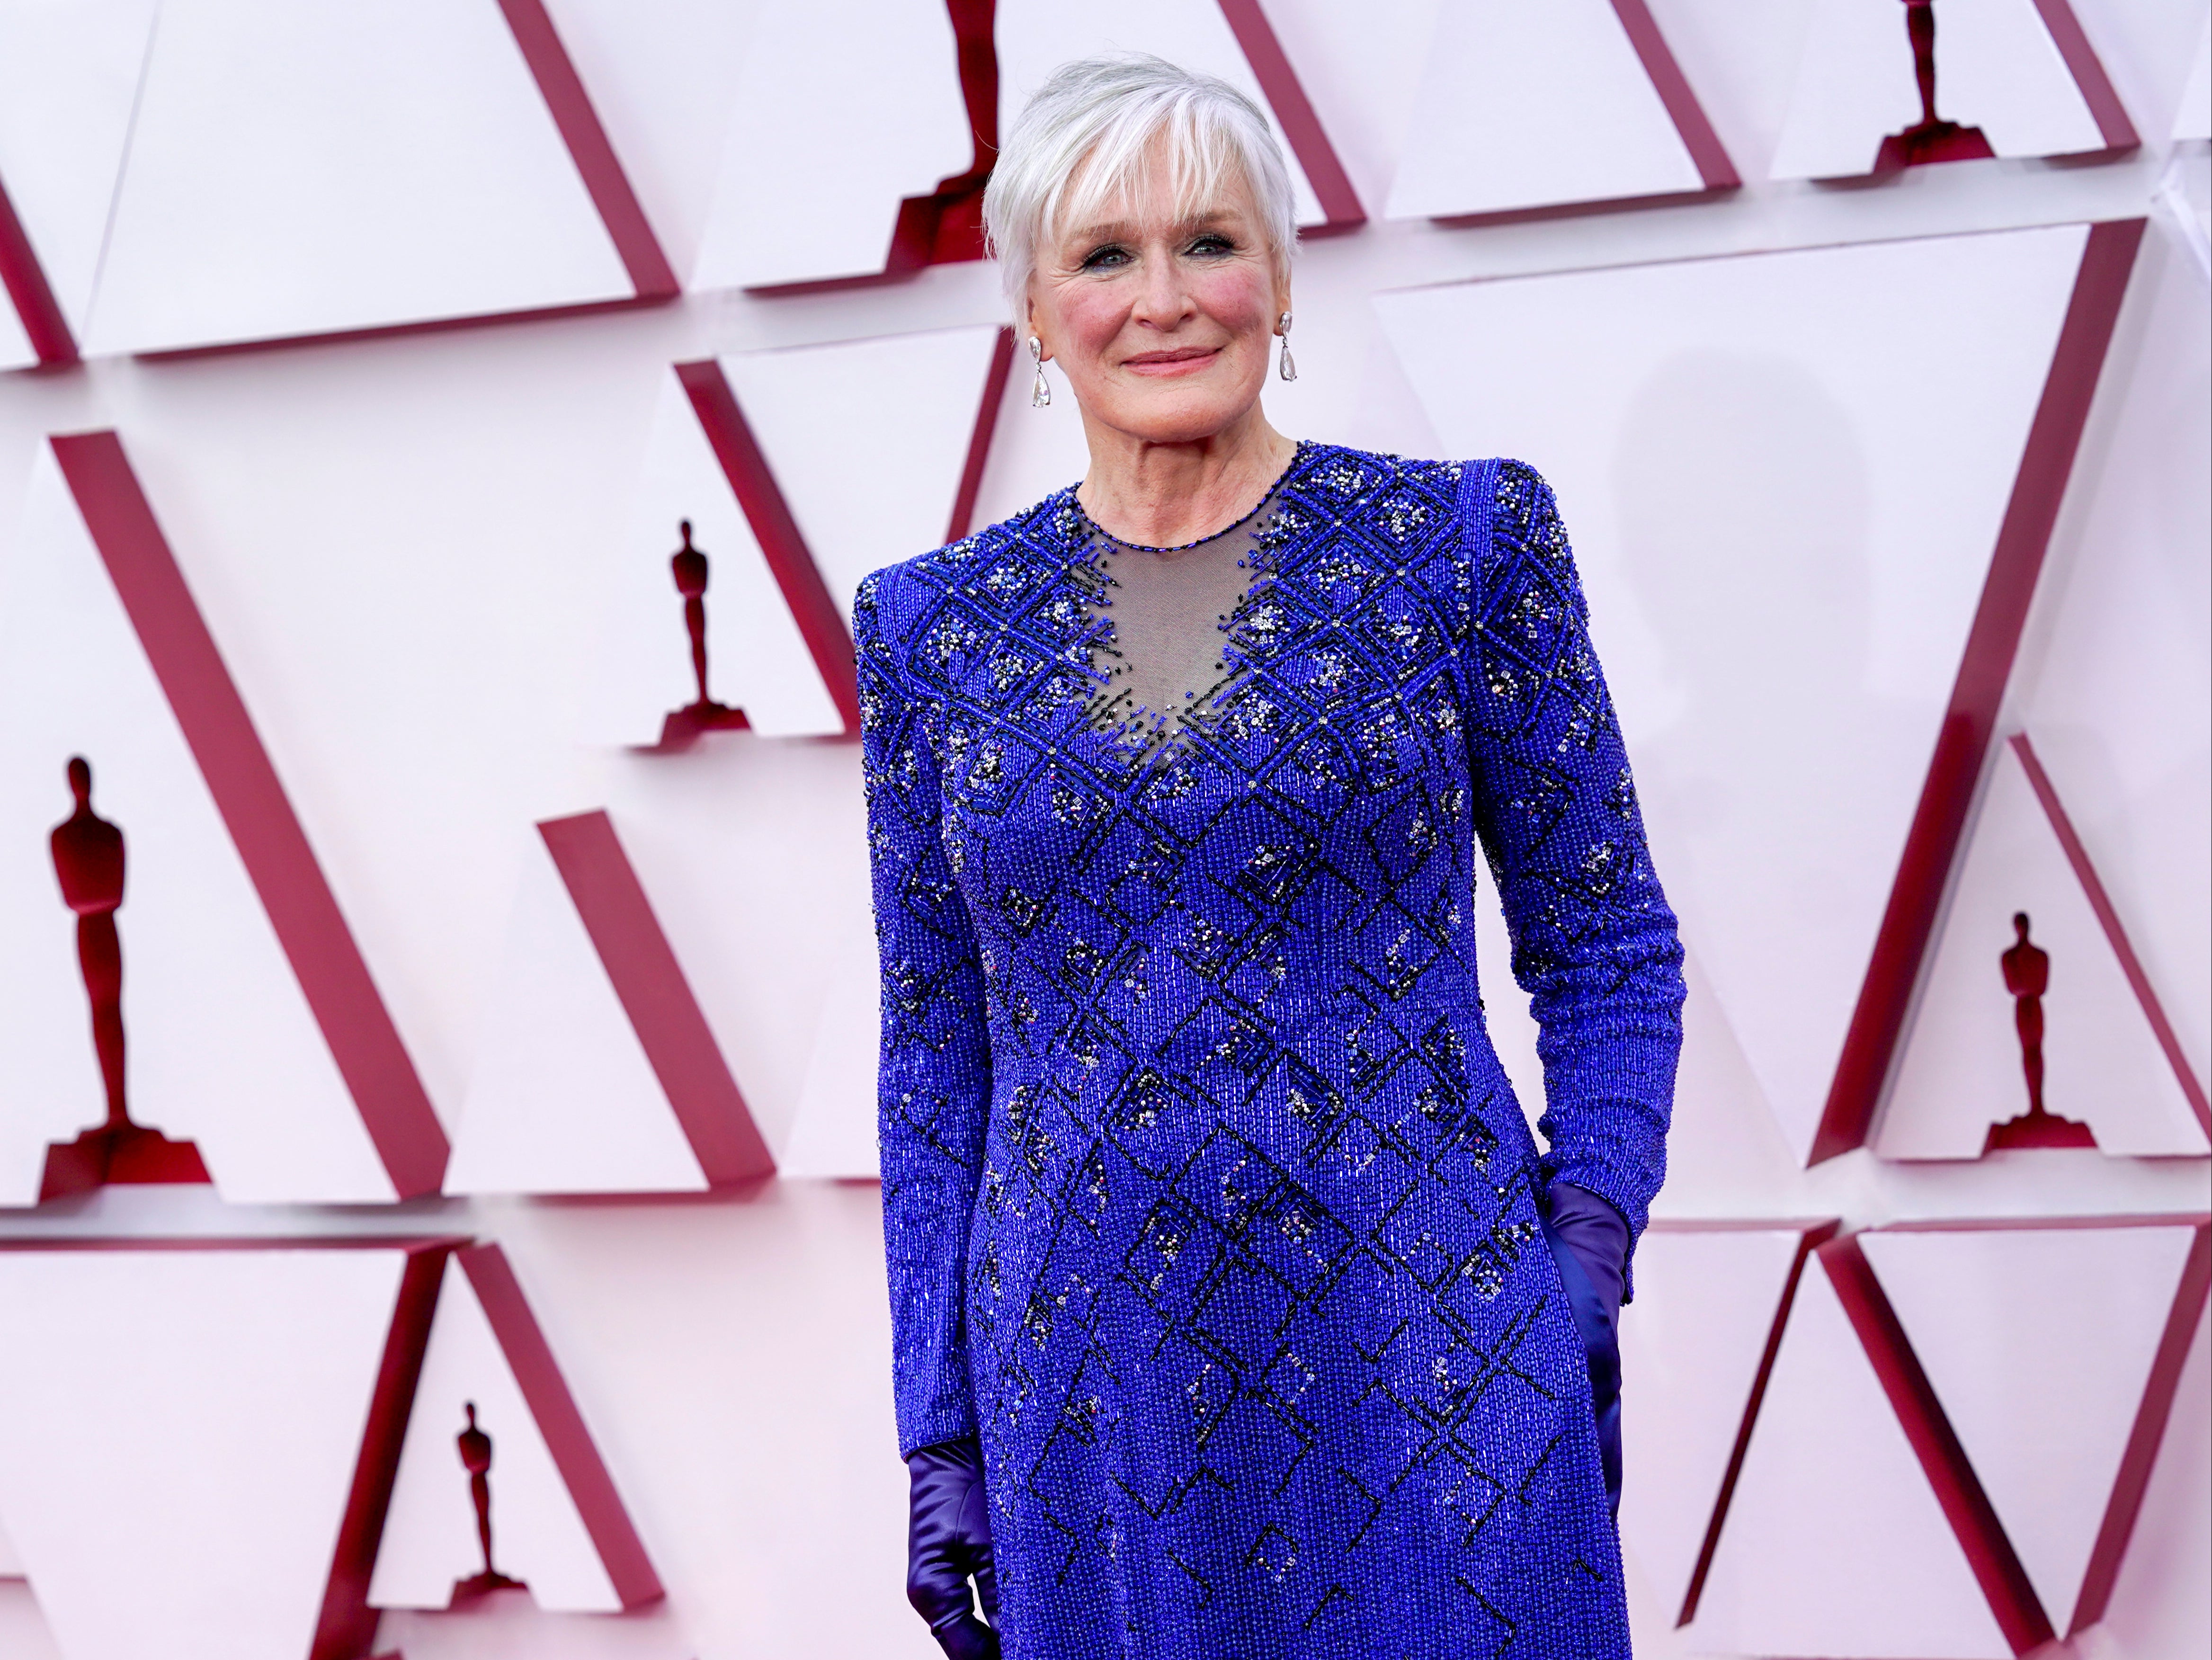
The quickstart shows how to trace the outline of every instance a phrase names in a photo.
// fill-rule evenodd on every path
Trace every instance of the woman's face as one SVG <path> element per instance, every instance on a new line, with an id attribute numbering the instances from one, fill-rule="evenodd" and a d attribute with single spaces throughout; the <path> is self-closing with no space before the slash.
<path id="1" fill-rule="evenodd" d="M 1233 170 L 1216 201 L 1189 218 L 1146 204 L 1171 201 L 1166 160 L 1156 146 L 1134 198 L 1109 202 L 1092 222 L 1066 224 L 1057 239 L 1042 245 L 1029 289 L 1030 330 L 1065 374 L 1088 418 L 1152 443 L 1189 442 L 1219 432 L 1255 404 L 1267 372 L 1275 319 L 1290 307 L 1287 283 L 1279 278 L 1249 185 Z"/>

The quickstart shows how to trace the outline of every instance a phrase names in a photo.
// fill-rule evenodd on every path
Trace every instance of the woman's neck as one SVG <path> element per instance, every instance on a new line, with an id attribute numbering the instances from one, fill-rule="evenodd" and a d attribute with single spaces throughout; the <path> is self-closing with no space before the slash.
<path id="1" fill-rule="evenodd" d="M 1256 404 L 1244 417 L 1215 435 L 1187 442 L 1153 442 L 1085 420 L 1091 463 L 1076 494 L 1092 521 L 1118 539 L 1146 546 L 1175 546 L 1206 538 L 1247 515 L 1285 470 L 1296 453 L 1296 444 L 1272 429 Z"/>

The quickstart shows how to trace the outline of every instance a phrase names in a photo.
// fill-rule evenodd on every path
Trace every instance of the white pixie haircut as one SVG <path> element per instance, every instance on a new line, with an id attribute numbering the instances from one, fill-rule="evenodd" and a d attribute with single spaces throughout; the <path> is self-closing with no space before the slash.
<path id="1" fill-rule="evenodd" d="M 1006 140 L 983 196 L 983 215 L 990 248 L 1000 261 L 1005 290 L 1018 325 L 1025 319 L 1027 283 L 1036 267 L 1037 250 L 1067 224 L 1091 219 L 1125 191 L 1136 192 L 1154 137 L 1166 135 L 1172 212 L 1180 217 L 1218 205 L 1224 181 L 1240 170 L 1252 192 L 1278 271 L 1285 271 L 1297 243 L 1289 170 L 1264 114 L 1247 95 L 1218 77 L 1187 70 L 1149 53 L 1092 57 L 1063 64 L 1030 96 Z"/>

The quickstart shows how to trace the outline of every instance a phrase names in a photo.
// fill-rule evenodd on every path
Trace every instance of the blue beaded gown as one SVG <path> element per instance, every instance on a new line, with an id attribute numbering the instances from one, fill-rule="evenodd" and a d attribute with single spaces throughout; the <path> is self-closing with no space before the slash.
<path id="1" fill-rule="evenodd" d="M 1537 1216 L 1548 1183 L 1564 1178 L 1610 1200 L 1639 1233 L 1662 1177 L 1684 989 L 1674 922 L 1651 866 L 1618 722 L 1589 636 L 1586 604 L 1551 491 L 1519 462 L 1427 463 L 1304 442 L 1281 481 L 1223 642 L 1227 681 L 1169 740 L 1102 700 L 1099 544 L 1071 488 L 1002 523 L 866 577 L 854 602 L 868 831 L 882 979 L 879 1131 L 900 1450 L 975 1435 L 982 1450 L 1006 1660 L 1610 1660 L 1630 1653 L 1620 1556 L 1602 1487 L 1585 1358 Z M 1485 1031 L 1472 934 L 1479 846 L 1498 885 L 1519 981 L 1540 1025 L 1547 1149 L 1540 1152 Z"/>

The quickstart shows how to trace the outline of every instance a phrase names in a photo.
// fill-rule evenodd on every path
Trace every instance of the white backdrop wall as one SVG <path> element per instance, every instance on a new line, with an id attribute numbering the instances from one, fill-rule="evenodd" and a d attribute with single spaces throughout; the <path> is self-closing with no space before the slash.
<path id="1" fill-rule="evenodd" d="M 687 395 L 677 364 L 713 364 L 841 611 L 873 568 L 942 538 L 982 430 L 971 522 L 1030 503 L 1085 465 L 1067 395 L 1029 407 L 1025 364 L 978 418 L 1004 320 L 995 271 L 980 261 L 854 282 L 881 265 L 902 199 L 969 164 L 952 26 L 927 0 L 852 0 L 803 25 L 772 6 L 0 0 L 0 1654 L 123 1660 L 154 1630 L 172 1653 L 306 1657 L 357 1459 L 398 1471 L 374 1583 L 337 1654 L 747 1660 L 934 1651 L 904 1601 L 879 1210 L 873 1179 L 874 952 L 856 756 L 720 419 Z M 2212 327 L 2203 0 L 1940 0 L 1942 113 L 1989 128 L 1997 155 L 1868 180 L 1911 86 L 1901 8 L 1865 0 L 1895 51 L 1818 49 L 1865 31 L 1824 0 L 1262 0 L 1259 7 L 1368 218 L 1308 242 L 1296 276 L 1299 378 L 1269 415 L 1292 435 L 1421 455 L 1517 454 L 1557 486 L 1691 959 L 1674 1164 L 1625 1323 L 1629 1425 L 1625 1536 L 1642 1651 L 1927 1658 L 2006 1655 L 2008 1637 L 1892 1392 L 1895 1357 L 1852 1323 L 1853 1262 L 1886 1291 L 2057 1636 L 2084 1660 L 2167 1660 L 2212 1648 L 2212 1403 L 2202 1218 L 2212 1207 Z M 380 1172 L 339 1182 L 301 1146 L 362 1142 L 46 440 L 117 435 L 454 1157 L 443 1191 L 395 1202 Z M 2096 377 L 1996 734 L 2026 733 L 2075 841 L 1992 745 L 1869 1146 L 1808 1164 L 2031 432 L 2055 372 Z M 63 763 L 82 751 L 133 880 L 120 913 L 131 1028 L 220 1027 L 222 1080 L 134 1071 L 133 1112 L 198 1140 L 216 1187 L 116 1186 L 31 1203 L 42 1148 L 100 1120 L 83 1005 L 44 836 L 70 806 Z M 1152 47 L 1256 86 L 1215 0 L 1000 5 L 1001 108 L 1061 56 L 1097 46 Z M 2023 1109 L 1996 953 L 2014 908 L 2044 907 L 2054 958 L 2052 1110 L 2092 1124 L 2104 1149 L 1981 1151 Z M 651 982 L 676 993 L 775 1158 L 769 1181 L 699 1189 L 711 1162 L 684 1116 L 698 1081 L 628 1001 Z M 678 520 L 711 556 L 712 689 L 750 729 L 656 752 L 664 716 L 690 695 L 679 601 L 667 578 Z M 440 1606 L 477 1566 L 455 1402 L 476 1399 L 497 1447 L 496 1511 L 534 1592 Z M 2144 220 L 2108 352 L 2061 354 L 2090 225 Z M 536 826 L 605 809 L 645 903 L 611 933 Z M 444 1271 L 426 1327 L 389 1291 L 395 1251 L 495 1243 L 512 1284 Z M 1736 173 L 1711 190 L 1636 45 L 1654 28 Z M 1524 1098 L 1540 1098 L 1532 1037 L 1486 903 L 1483 967 Z M 426 1381 L 411 1421 L 368 1389 L 377 1341 L 410 1342 Z M 65 1499 L 74 1483 L 153 1519 L 120 1545 Z M 633 203 L 683 293 L 641 301 Z M 204 1419 L 241 1474 L 159 1454 Z M 283 1436 L 257 1442 L 237 1401 L 283 1402 Z M 2111 147 L 2095 108 L 2115 99 L 2142 142 Z"/>

